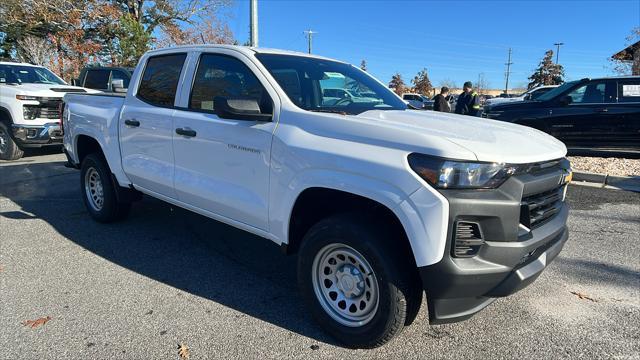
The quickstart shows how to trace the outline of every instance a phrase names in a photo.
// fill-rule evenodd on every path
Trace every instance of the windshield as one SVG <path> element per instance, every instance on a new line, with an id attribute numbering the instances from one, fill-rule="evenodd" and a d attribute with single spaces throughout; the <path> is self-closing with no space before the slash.
<path id="1" fill-rule="evenodd" d="M 571 81 L 573 82 L 568 82 L 547 92 L 542 95 L 537 97 L 535 100 L 540 101 L 548 101 L 554 98 L 580 82 L 581 81 Z"/>
<path id="2" fill-rule="evenodd" d="M 269 54 L 257 54 L 256 57 L 261 61 L 293 103 L 299 107 L 308 111 L 331 112 L 351 114 L 357 114 L 370 110 L 405 110 L 408 106 L 387 88 L 365 73 L 350 65 L 334 61 L 291 55 Z"/>
<path id="3" fill-rule="evenodd" d="M 0 67 L 0 83 L 5 84 L 23 84 L 27 83 L 48 84 L 65 85 L 65 82 L 50 71 L 45 68 L 33 66 L 11 65 L 2 64 Z"/>

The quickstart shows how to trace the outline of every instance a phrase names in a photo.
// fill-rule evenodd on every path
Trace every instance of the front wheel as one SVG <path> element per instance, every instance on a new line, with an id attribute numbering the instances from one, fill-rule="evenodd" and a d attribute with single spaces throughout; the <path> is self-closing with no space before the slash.
<path id="1" fill-rule="evenodd" d="M 384 230 L 379 228 L 375 224 L 363 220 L 356 214 L 343 214 L 331 217 L 321 221 L 310 229 L 303 240 L 300 250 L 298 264 L 298 280 L 302 294 L 309 306 L 314 317 L 325 330 L 339 341 L 350 347 L 357 348 L 370 348 L 383 345 L 401 332 L 407 322 L 411 321 L 412 313 L 422 299 L 422 293 L 412 274 L 416 271 L 405 264 L 411 263 L 410 259 L 405 259 L 406 253 L 399 250 L 398 237 L 386 235 Z"/>
<path id="2" fill-rule="evenodd" d="M 123 219 L 128 215 L 131 206 L 131 202 L 119 202 L 115 193 L 114 183 L 111 179 L 109 167 L 103 157 L 95 153 L 86 156 L 82 162 L 81 169 L 81 186 L 82 198 L 89 213 L 93 219 L 99 222 L 107 223 Z"/>
<path id="3" fill-rule="evenodd" d="M 21 150 L 13 139 L 10 133 L 10 128 L 4 123 L 0 121 L 0 160 L 16 160 L 21 158 L 24 154 L 23 150 Z"/>

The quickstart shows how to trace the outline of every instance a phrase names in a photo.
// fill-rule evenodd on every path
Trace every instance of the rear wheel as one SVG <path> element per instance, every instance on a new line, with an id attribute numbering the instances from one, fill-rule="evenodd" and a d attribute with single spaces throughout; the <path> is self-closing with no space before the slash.
<path id="1" fill-rule="evenodd" d="M 87 209 L 90 214 L 96 221 L 106 223 L 123 219 L 128 215 L 131 206 L 131 202 L 119 202 L 117 198 L 114 183 L 111 178 L 110 171 L 103 157 L 95 153 L 86 156 L 81 165 L 81 187 L 83 200 Z"/>
<path id="2" fill-rule="evenodd" d="M 0 160 L 16 160 L 21 158 L 25 154 L 18 146 L 11 136 L 9 128 L 4 122 L 0 122 Z"/>
<path id="3" fill-rule="evenodd" d="M 414 314 L 416 301 L 421 301 L 422 293 L 412 275 L 416 271 L 405 264 L 412 262 L 403 258 L 407 253 L 398 249 L 398 237 L 392 237 L 373 223 L 366 221 L 356 214 L 341 214 L 322 220 L 311 228 L 305 236 L 299 252 L 298 269 L 298 280 L 301 291 L 315 318 L 324 329 L 338 340 L 348 346 L 356 348 L 369 348 L 383 345 L 399 333 Z"/>

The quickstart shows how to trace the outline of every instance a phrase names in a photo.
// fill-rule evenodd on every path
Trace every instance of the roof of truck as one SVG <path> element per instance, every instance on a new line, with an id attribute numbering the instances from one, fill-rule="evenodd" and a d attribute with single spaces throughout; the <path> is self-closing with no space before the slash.
<path id="1" fill-rule="evenodd" d="M 342 61 L 312 54 L 294 51 L 278 49 L 268 48 L 252 47 L 236 45 L 212 44 L 198 44 L 194 45 L 184 45 L 176 46 L 160 49 L 152 50 L 147 53 L 152 54 L 170 52 L 177 50 L 192 50 L 215 49 L 228 49 L 237 51 L 247 55 L 259 53 L 260 54 L 272 54 L 289 55 L 328 60 L 342 62 Z"/>
<path id="2" fill-rule="evenodd" d="M 11 65 L 26 66 L 37 67 L 41 67 L 43 66 L 26 63 L 22 62 L 4 61 L 0 61 L 0 65 Z"/>

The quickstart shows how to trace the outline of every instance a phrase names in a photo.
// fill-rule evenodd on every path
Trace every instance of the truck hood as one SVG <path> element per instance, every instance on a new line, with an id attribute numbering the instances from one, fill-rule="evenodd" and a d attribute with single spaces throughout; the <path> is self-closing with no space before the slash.
<path id="1" fill-rule="evenodd" d="M 564 157 L 567 151 L 564 144 L 550 135 L 532 128 L 504 122 L 474 117 L 430 111 L 398 110 L 372 110 L 353 116 L 365 120 L 370 120 L 373 126 L 384 126 L 388 136 L 392 138 L 394 129 L 400 137 L 408 131 L 447 141 L 465 149 L 474 154 L 478 161 L 496 162 L 518 164 L 540 162 Z"/>
<path id="2" fill-rule="evenodd" d="M 10 86 L 17 95 L 27 95 L 36 96 L 58 98 L 56 97 L 62 98 L 66 92 L 82 92 L 95 93 L 97 91 L 80 87 L 68 85 L 24 83 L 24 84 Z"/>

